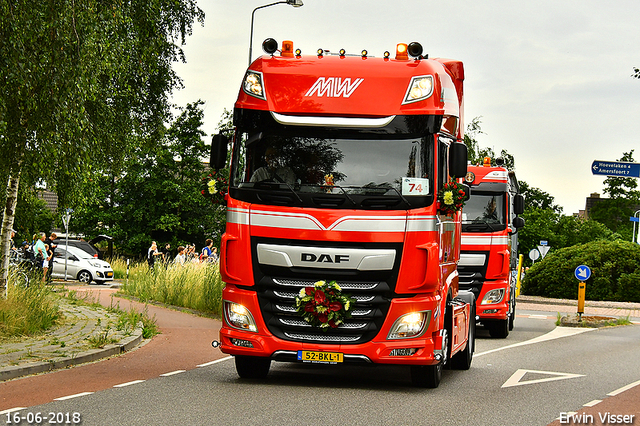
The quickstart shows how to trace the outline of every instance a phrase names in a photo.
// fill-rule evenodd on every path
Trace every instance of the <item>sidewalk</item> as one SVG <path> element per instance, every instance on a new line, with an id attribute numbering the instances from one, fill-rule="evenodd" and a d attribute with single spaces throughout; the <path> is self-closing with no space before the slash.
<path id="1" fill-rule="evenodd" d="M 105 309 L 93 306 L 73 305 L 65 299 L 61 299 L 60 306 L 65 318 L 64 322 L 50 331 L 44 336 L 5 342 L 0 345 L 0 382 L 23 376 L 65 368 L 73 365 L 90 362 L 120 354 L 134 348 L 143 341 L 141 327 L 126 332 L 116 330 L 118 315 Z M 522 295 L 517 298 L 517 312 L 525 310 L 567 313 L 575 313 L 577 308 L 577 300 L 552 299 Z M 585 315 L 595 315 L 621 317 L 629 316 L 632 321 L 640 322 L 640 303 L 598 302 L 586 301 Z M 93 348 L 89 340 L 93 336 L 96 341 L 98 336 L 104 336 L 105 332 L 110 343 L 101 348 Z M 114 283 L 113 287 L 117 288 L 119 283 Z M 92 292 L 87 287 L 86 292 Z"/>
<path id="2" fill-rule="evenodd" d="M 609 316 L 623 318 L 629 316 L 630 321 L 640 322 L 640 303 L 624 302 L 590 301 L 586 300 L 585 303 L 584 315 Z M 516 299 L 516 311 L 521 310 L 547 311 L 563 313 L 577 313 L 577 300 L 563 299 L 554 299 L 535 296 L 520 295 Z"/>
<path id="3" fill-rule="evenodd" d="M 18 377 L 65 368 L 73 365 L 90 362 L 122 353 L 131 350 L 142 342 L 142 331 L 141 324 L 135 329 L 117 330 L 118 314 L 110 312 L 104 308 L 73 303 L 62 297 L 58 303 L 64 318 L 61 324 L 48 331 L 46 335 L 37 337 L 14 339 L 4 342 L 0 346 L 0 382 Z"/>

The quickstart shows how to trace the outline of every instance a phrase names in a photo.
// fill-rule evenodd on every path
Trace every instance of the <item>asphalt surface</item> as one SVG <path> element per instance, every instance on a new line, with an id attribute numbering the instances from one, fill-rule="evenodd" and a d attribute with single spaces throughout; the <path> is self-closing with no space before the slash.
<path id="1" fill-rule="evenodd" d="M 139 311 L 146 310 L 155 320 L 161 333 L 152 339 L 142 339 L 141 329 L 118 331 L 113 326 L 115 314 L 106 309 L 80 305 L 60 305 L 67 320 L 44 336 L 3 343 L 0 347 L 0 412 L 12 409 L 24 394 L 39 392 L 34 404 L 44 403 L 65 395 L 65 380 L 69 380 L 68 393 L 77 388 L 77 382 L 73 384 L 74 369 L 68 369 L 71 365 L 91 363 L 84 367 L 88 382 L 93 380 L 102 384 L 93 387 L 92 391 L 122 385 L 122 381 L 172 374 L 210 364 L 227 356 L 211 347 L 211 341 L 218 338 L 220 324 L 218 320 L 200 317 L 193 314 L 163 307 L 138 303 L 116 296 L 118 284 L 112 288 L 81 285 L 69 286 L 81 296 L 85 294 L 90 302 L 96 301 L 106 307 L 118 305 L 123 310 L 135 309 Z M 564 314 L 576 314 L 577 301 L 521 296 L 517 300 L 517 310 L 553 312 Z M 640 322 L 640 304 L 609 302 L 587 302 L 584 315 L 620 317 L 628 317 L 635 322 Z M 622 401 L 637 407 L 640 400 L 640 386 L 635 386 L 584 410 L 606 411 L 608 403 L 614 409 Z M 58 374 L 44 375 L 33 388 L 25 387 L 24 382 L 17 378 L 44 372 L 65 369 Z M 88 343 L 90 338 L 104 333 L 109 326 L 109 337 L 115 341 L 101 348 L 92 348 Z"/>

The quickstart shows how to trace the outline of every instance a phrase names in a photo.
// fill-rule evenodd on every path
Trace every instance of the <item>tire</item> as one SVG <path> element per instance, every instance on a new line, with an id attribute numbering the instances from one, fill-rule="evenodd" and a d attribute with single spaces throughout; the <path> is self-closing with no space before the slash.
<path id="1" fill-rule="evenodd" d="M 475 348 L 475 318 L 476 312 L 475 303 L 472 303 L 471 308 L 468 335 L 468 341 L 464 350 L 457 353 L 451 358 L 451 368 L 459 370 L 468 370 L 471 365 Z"/>
<path id="2" fill-rule="evenodd" d="M 516 301 L 514 295 L 515 293 L 512 292 L 512 304 L 511 311 L 509 317 L 509 324 L 508 328 L 510 332 L 514 329 L 514 325 L 516 313 Z"/>
<path id="3" fill-rule="evenodd" d="M 242 356 L 235 356 L 235 365 L 238 376 L 244 379 L 263 379 L 267 377 L 270 369 L 271 359 L 262 357 Z"/>
<path id="4" fill-rule="evenodd" d="M 435 365 L 419 366 L 411 366 L 411 379 L 414 386 L 424 388 L 437 388 L 441 382 L 442 372 L 449 356 L 449 339 L 447 330 L 445 327 L 443 346 L 446 350 L 442 361 Z"/>
<path id="5" fill-rule="evenodd" d="M 77 280 L 80 282 L 89 284 L 92 280 L 92 276 L 90 272 L 85 270 L 83 270 L 79 272 L 77 276 Z"/>
<path id="6" fill-rule="evenodd" d="M 489 333 L 492 338 L 504 338 L 508 337 L 509 333 L 509 323 L 510 321 L 508 317 L 507 319 L 494 322 L 489 324 Z"/>

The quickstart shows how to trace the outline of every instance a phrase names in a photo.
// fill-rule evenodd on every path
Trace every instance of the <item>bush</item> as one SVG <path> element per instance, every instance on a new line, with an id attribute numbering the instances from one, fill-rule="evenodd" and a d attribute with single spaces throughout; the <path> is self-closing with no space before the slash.
<path id="1" fill-rule="evenodd" d="M 582 244 L 564 248 L 548 254 L 545 259 L 533 265 L 527 272 L 522 284 L 522 293 L 526 294 L 556 298 L 577 299 L 578 283 L 574 275 L 575 269 L 581 265 L 588 265 L 592 272 L 591 278 L 586 282 L 586 300 L 600 300 L 634 302 L 640 302 L 640 245 L 628 241 L 616 240 L 598 240 L 586 244 Z"/>

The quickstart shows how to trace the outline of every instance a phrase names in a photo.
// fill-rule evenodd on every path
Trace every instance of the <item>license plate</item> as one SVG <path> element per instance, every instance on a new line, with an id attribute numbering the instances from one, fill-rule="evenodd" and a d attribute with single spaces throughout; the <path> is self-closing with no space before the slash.
<path id="1" fill-rule="evenodd" d="M 334 364 L 343 362 L 343 354 L 341 353 L 330 352 L 308 351 L 298 351 L 298 360 L 304 362 L 319 363 Z"/>

